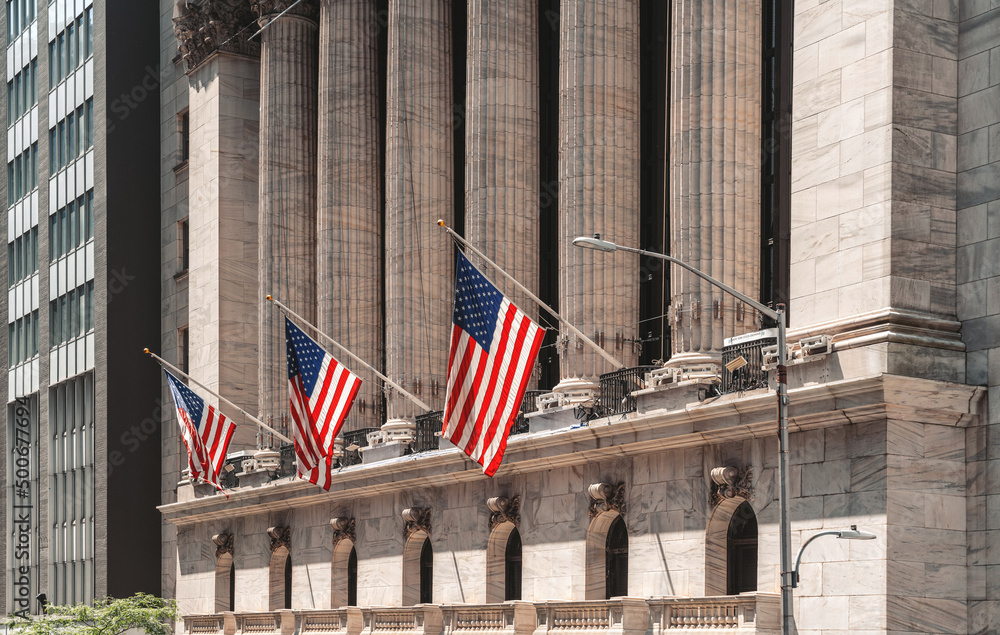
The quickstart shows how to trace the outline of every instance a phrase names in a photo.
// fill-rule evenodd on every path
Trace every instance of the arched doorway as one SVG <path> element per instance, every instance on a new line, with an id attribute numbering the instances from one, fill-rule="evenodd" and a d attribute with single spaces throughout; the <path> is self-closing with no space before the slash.
<path id="1" fill-rule="evenodd" d="M 617 516 L 612 523 L 607 535 L 605 551 L 605 567 L 606 575 L 605 592 L 606 598 L 628 595 L 628 532 L 622 516 Z"/>
<path id="2" fill-rule="evenodd" d="M 504 565 L 504 573 L 505 586 L 504 601 L 521 600 L 522 557 L 522 545 L 520 535 L 516 527 L 515 527 L 508 538 L 505 552 Z"/>
<path id="3" fill-rule="evenodd" d="M 269 606 L 270 611 L 291 608 L 292 582 L 292 564 L 290 554 L 286 546 L 280 546 L 272 552 L 269 568 L 269 587 L 270 591 Z"/>
<path id="4" fill-rule="evenodd" d="M 588 531 L 586 550 L 586 577 L 585 596 L 587 600 L 600 600 L 621 595 L 627 595 L 628 583 L 628 531 L 623 517 L 616 511 L 607 511 L 599 514 L 592 520 Z"/>
<path id="5" fill-rule="evenodd" d="M 498 603 L 508 600 L 521 599 L 521 579 L 522 575 L 521 558 L 522 547 L 520 534 L 514 522 L 506 521 L 497 524 L 491 532 L 487 546 L 486 579 L 487 584 L 486 599 L 488 603 Z"/>
<path id="6" fill-rule="evenodd" d="M 757 519 L 752 507 L 748 502 L 744 501 L 735 511 L 729 525 L 727 536 L 727 594 L 734 595 L 746 592 L 757 591 L 758 537 Z"/>
<path id="7" fill-rule="evenodd" d="M 331 578 L 331 608 L 338 608 L 344 606 L 357 606 L 357 574 L 358 561 L 357 552 L 354 542 L 349 537 L 337 542 L 333 552 Z"/>
<path id="8" fill-rule="evenodd" d="M 218 613 L 235 610 L 235 563 L 231 553 L 225 553 L 217 558 L 215 573 L 215 612 Z"/>
<path id="9" fill-rule="evenodd" d="M 404 547 L 402 574 L 402 606 L 410 606 L 420 603 L 430 603 L 433 599 L 433 551 L 429 535 L 425 530 L 419 530 L 410 535 Z"/>

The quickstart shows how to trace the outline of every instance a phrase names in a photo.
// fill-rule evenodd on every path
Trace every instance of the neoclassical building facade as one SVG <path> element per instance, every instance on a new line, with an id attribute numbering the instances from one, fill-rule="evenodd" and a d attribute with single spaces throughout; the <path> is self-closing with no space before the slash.
<path id="1" fill-rule="evenodd" d="M 562 630 L 780 633 L 780 570 L 774 325 L 748 305 L 678 267 L 668 270 L 655 258 L 574 248 L 572 238 L 597 234 L 616 243 L 670 254 L 762 303 L 788 308 L 789 506 L 793 550 L 820 532 L 856 528 L 876 534 L 869 542 L 820 538 L 803 553 L 793 609 L 798 633 L 988 633 L 1000 630 L 1000 501 L 996 356 L 1000 241 L 1000 10 L 978 2 L 657 0 L 260 0 L 161 1 L 162 353 L 231 401 L 281 431 L 289 418 L 279 310 L 263 298 L 272 294 L 430 407 L 444 406 L 455 248 L 435 222 L 443 220 L 588 337 L 580 338 L 489 269 L 506 294 L 550 329 L 500 471 L 490 480 L 464 454 L 433 436 L 435 416 L 358 366 L 364 385 L 346 425 L 332 489 L 326 492 L 290 474 L 276 438 L 244 424 L 231 447 L 228 497 L 184 480 L 181 441 L 165 426 L 162 457 L 163 593 L 176 598 L 190 633 L 533 632 Z"/>

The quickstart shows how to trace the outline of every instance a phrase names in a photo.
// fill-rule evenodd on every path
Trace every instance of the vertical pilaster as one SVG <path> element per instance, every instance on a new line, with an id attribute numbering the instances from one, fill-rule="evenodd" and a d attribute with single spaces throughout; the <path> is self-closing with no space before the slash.
<path id="1" fill-rule="evenodd" d="M 451 242 L 434 222 L 441 218 L 451 225 L 453 218 L 453 141 L 450 0 L 389 0 L 386 160 L 386 368 L 392 379 L 436 409 L 443 408 L 452 309 L 454 257 Z M 420 413 L 419 408 L 395 392 L 388 397 L 388 419 L 405 421 Z M 408 438 L 406 425 L 392 420 L 385 427 L 386 432 Z"/>
<path id="2" fill-rule="evenodd" d="M 605 238 L 630 247 L 639 245 L 639 6 L 631 0 L 564 0 L 561 7 L 560 38 L 559 205 L 560 311 L 564 317 L 627 366 L 635 365 L 637 358 L 639 276 L 637 256 L 624 253 L 606 254 L 571 246 L 573 237 L 600 233 Z M 613 370 L 610 364 L 565 329 L 560 363 L 561 381 L 556 390 L 561 392 L 594 390 L 601 373 Z"/>
<path id="3" fill-rule="evenodd" d="M 383 350 L 382 315 L 382 242 L 377 42 L 377 26 L 374 0 L 322 0 L 320 9 L 318 213 L 318 287 L 318 326 L 361 359 L 381 370 Z M 381 381 L 337 350 L 330 351 L 362 378 L 363 383 L 343 430 L 378 427 L 382 422 Z"/>
<path id="4" fill-rule="evenodd" d="M 466 238 L 509 274 L 537 294 L 539 281 L 539 140 L 537 6 L 533 0 L 470 0 L 468 8 L 466 155 Z M 535 303 L 499 276 L 492 276 L 510 298 L 529 315 L 538 315 Z"/>
<path id="5" fill-rule="evenodd" d="M 259 252 L 259 298 L 272 295 L 312 322 L 316 318 L 316 236 L 317 30 L 314 5 L 307 0 L 282 17 L 272 20 L 289 2 L 261 2 L 258 7 L 263 25 L 261 63 Z M 281 428 L 287 419 L 288 404 L 283 317 L 272 304 L 266 303 L 260 310 L 260 417 Z"/>
<path id="6" fill-rule="evenodd" d="M 760 111 L 761 10 L 759 0 L 721 0 L 717 2 L 682 0 L 673 4 L 671 69 L 670 174 L 670 254 L 751 297 L 758 297 L 760 272 Z M 720 358 L 724 338 L 755 330 L 755 312 L 716 287 L 677 266 L 671 272 L 672 365 L 705 362 Z"/>

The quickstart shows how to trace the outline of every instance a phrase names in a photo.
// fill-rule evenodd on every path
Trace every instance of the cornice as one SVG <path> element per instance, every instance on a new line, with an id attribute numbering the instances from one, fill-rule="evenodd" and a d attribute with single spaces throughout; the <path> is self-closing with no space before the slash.
<path id="1" fill-rule="evenodd" d="M 592 421 L 589 426 L 520 435 L 510 438 L 500 478 L 667 450 L 755 438 L 772 438 L 775 433 L 775 397 L 772 391 L 761 390 L 738 399 L 735 395 L 693 403 L 675 410 Z M 329 493 L 304 480 L 289 478 L 263 486 L 233 491 L 228 499 L 219 495 L 159 506 L 167 522 L 185 525 L 268 511 L 306 507 L 321 503 L 351 502 L 357 498 L 486 479 L 478 465 L 471 464 L 459 449 L 449 449 L 338 469 Z M 958 427 L 967 426 L 976 421 L 984 388 L 959 384 L 883 374 L 790 389 L 790 431 L 794 432 L 889 419 Z"/>
<path id="2" fill-rule="evenodd" d="M 258 40 L 246 41 L 253 31 L 248 31 L 245 36 L 237 34 L 245 27 L 254 23 L 255 16 L 251 9 L 250 0 L 203 0 L 199 2 L 187 2 L 185 13 L 173 19 L 175 35 L 179 41 L 179 53 L 185 62 L 188 74 L 196 69 L 215 53 L 220 52 L 234 53 L 252 57 L 260 57 L 260 45 Z"/>

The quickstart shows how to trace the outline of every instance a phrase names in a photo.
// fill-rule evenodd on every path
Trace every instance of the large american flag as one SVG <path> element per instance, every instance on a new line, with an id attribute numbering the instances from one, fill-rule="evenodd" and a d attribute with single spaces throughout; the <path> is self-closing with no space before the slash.
<path id="1" fill-rule="evenodd" d="M 221 490 L 219 475 L 224 463 L 228 447 L 237 425 L 212 406 L 208 405 L 169 371 L 165 371 L 177 411 L 183 439 L 188 451 L 190 473 L 192 478 L 203 480 Z"/>
<path id="2" fill-rule="evenodd" d="M 361 383 L 361 379 L 349 371 L 286 317 L 286 350 L 291 411 L 294 427 L 294 438 L 299 476 L 330 490 L 331 469 L 334 440 L 351 408 Z"/>
<path id="3" fill-rule="evenodd" d="M 477 270 L 463 254 L 459 252 L 456 273 L 455 302 L 442 435 L 483 466 L 484 473 L 491 477 L 497 471 L 503 456 L 510 428 L 517 414 L 544 335 L 544 330 L 532 321 Z"/>

